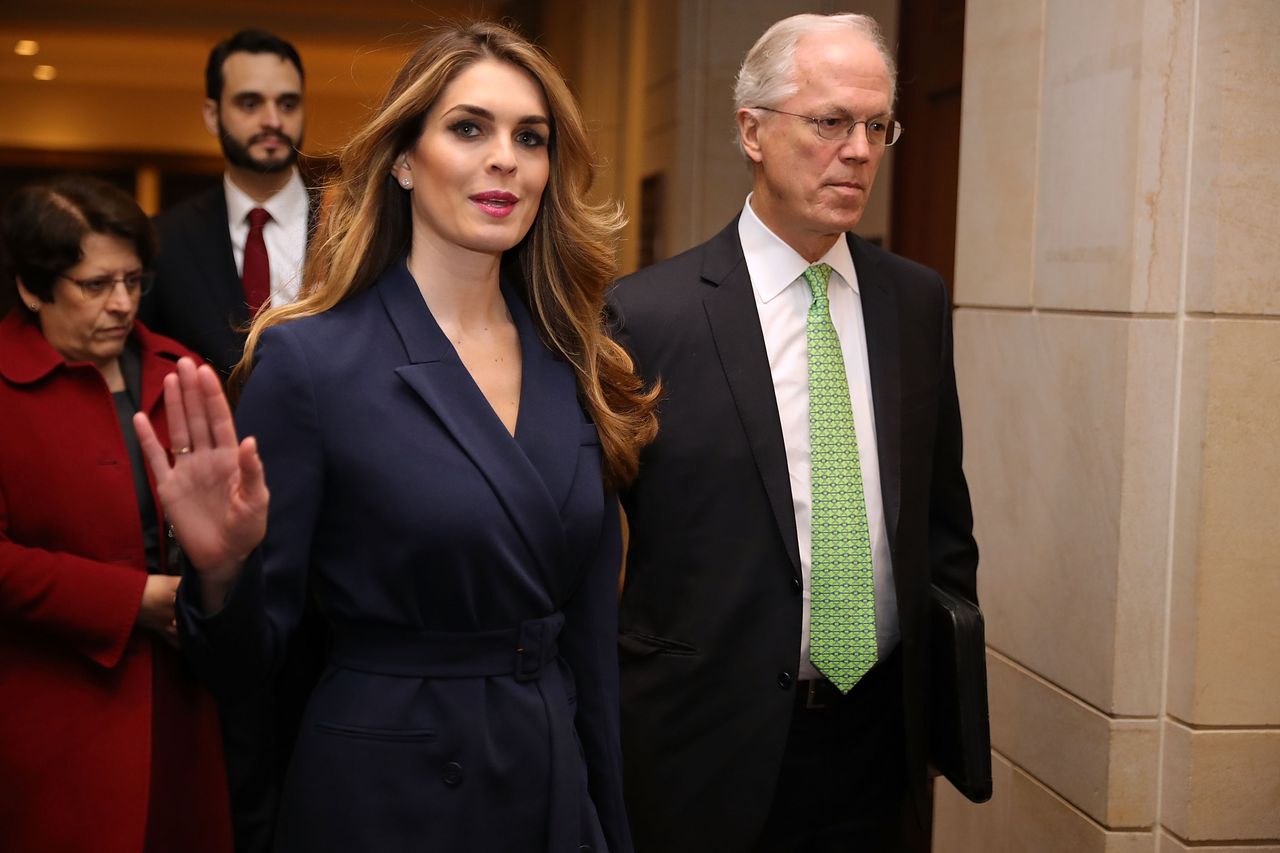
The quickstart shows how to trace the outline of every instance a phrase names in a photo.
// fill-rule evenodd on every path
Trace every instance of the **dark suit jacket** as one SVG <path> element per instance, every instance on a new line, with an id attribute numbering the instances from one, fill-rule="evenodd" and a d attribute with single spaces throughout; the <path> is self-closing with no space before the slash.
<path id="1" fill-rule="evenodd" d="M 620 281 L 610 297 L 620 336 L 644 378 L 663 382 L 659 438 L 643 454 L 639 479 L 622 498 L 631 530 L 620 622 L 623 735 L 627 798 L 637 850 L 663 853 L 714 849 L 726 853 L 749 850 L 768 813 L 792 714 L 802 617 L 800 562 L 782 432 L 761 327 L 735 221 L 700 247 Z M 849 235 L 864 313 L 882 486 L 902 635 L 908 771 L 921 810 L 928 808 L 925 792 L 928 694 L 925 634 L 930 582 L 940 582 L 974 599 L 977 556 L 967 487 L 961 468 L 961 425 L 953 371 L 949 297 L 938 274 Z"/>
<path id="2" fill-rule="evenodd" d="M 295 851 L 479 851 L 483 853 L 631 851 L 622 798 L 618 721 L 616 586 L 621 557 L 617 506 L 603 491 L 599 437 L 578 403 L 574 370 L 543 346 L 520 295 L 510 286 L 503 290 L 520 334 L 523 373 L 516 437 L 507 432 L 430 314 L 402 260 L 370 289 L 324 314 L 274 327 L 263 335 L 260 356 L 237 410 L 239 432 L 257 436 L 272 498 L 266 537 L 220 613 L 201 618 L 196 584 L 183 584 L 180 619 L 190 658 L 222 697 L 231 698 L 273 676 L 284 658 L 308 596 L 315 596 L 334 630 L 334 653 L 306 707 L 284 790 L 276 849 Z"/>
<path id="3" fill-rule="evenodd" d="M 235 263 L 227 221 L 228 216 L 224 187 L 220 184 L 154 217 L 160 247 L 154 263 L 155 286 L 140 304 L 139 317 L 150 327 L 187 345 L 215 366 L 225 377 L 240 359 L 250 317 Z M 313 230 L 318 196 L 312 192 L 308 234 Z"/>

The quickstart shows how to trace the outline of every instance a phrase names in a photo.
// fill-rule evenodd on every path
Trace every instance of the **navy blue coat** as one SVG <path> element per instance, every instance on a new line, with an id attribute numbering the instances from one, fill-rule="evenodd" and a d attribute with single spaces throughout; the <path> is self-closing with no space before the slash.
<path id="1" fill-rule="evenodd" d="M 183 584 L 179 617 L 189 656 L 219 694 L 232 701 L 276 674 L 310 595 L 334 629 L 334 652 L 306 707 L 283 794 L 275 848 L 288 851 L 631 851 L 621 795 L 615 603 L 621 549 L 616 503 L 603 492 L 599 436 L 579 405 L 573 369 L 543 346 L 518 290 L 504 283 L 503 292 L 520 334 L 523 368 L 516 436 L 509 435 L 433 318 L 402 260 L 367 291 L 321 315 L 277 326 L 263 335 L 256 366 L 236 412 L 240 434 L 257 436 L 271 497 L 267 535 L 218 614 L 202 618 L 197 583 Z"/>

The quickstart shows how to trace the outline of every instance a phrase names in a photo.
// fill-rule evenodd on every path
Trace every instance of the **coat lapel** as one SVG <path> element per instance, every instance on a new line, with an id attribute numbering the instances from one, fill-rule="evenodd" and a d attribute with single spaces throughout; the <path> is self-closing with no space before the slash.
<path id="1" fill-rule="evenodd" d="M 577 396 L 577 385 L 574 369 L 544 345 L 523 300 L 513 286 L 504 285 L 504 293 L 519 332 L 522 355 L 522 382 L 519 413 L 515 437 L 517 443 L 537 472 L 557 510 L 567 499 L 577 471 L 581 430 L 572 427 L 584 422 Z"/>
<path id="2" fill-rule="evenodd" d="M 140 410 L 149 414 L 157 412 L 163 391 L 163 377 L 172 370 L 178 359 L 188 353 L 172 345 L 169 340 L 153 333 L 141 326 L 135 326 L 134 334 L 139 343 L 141 364 L 141 389 Z"/>
<path id="3" fill-rule="evenodd" d="M 858 278 L 863 311 L 875 422 L 882 495 L 887 529 L 891 550 L 896 545 L 900 498 L 901 404 L 899 310 L 897 295 L 888 278 L 862 241 L 850 234 L 849 243 Z"/>
<path id="4" fill-rule="evenodd" d="M 799 573 L 801 566 L 784 440 L 764 341 L 751 283 L 738 235 L 736 218 L 706 245 L 702 274 L 703 281 L 714 286 L 703 301 L 719 358 L 780 533 L 795 571 Z"/>
<path id="5" fill-rule="evenodd" d="M 378 282 L 379 295 L 405 349 L 409 363 L 395 369 L 397 374 L 429 407 L 461 449 L 485 477 L 533 555 L 549 589 L 556 590 L 556 572 L 566 546 L 563 526 L 554 501 L 537 469 L 494 412 L 429 311 L 403 260 L 397 262 Z M 560 396 L 555 387 L 543 387 L 547 371 L 540 366 L 525 372 L 522 379 L 521 404 L 517 433 L 521 433 L 526 412 L 536 421 L 548 416 L 557 403 L 540 400 L 545 392 L 550 399 Z M 504 291 L 520 331 L 522 352 L 528 364 L 530 348 L 541 348 L 523 306 L 511 291 Z M 543 448 L 539 442 L 539 456 L 558 452 L 554 438 Z"/>

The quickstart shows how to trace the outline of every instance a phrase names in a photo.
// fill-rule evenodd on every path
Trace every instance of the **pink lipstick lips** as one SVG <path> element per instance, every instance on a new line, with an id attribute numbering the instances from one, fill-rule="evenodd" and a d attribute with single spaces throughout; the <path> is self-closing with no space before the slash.
<path id="1" fill-rule="evenodd" d="M 510 214 L 519 200 L 516 195 L 503 191 L 486 191 L 470 196 L 470 200 L 478 206 L 484 213 L 497 218 L 503 218 Z"/>

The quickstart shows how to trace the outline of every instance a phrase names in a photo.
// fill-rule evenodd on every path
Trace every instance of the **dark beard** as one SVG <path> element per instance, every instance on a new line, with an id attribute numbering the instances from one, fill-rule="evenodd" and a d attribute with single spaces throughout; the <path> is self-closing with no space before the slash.
<path id="1" fill-rule="evenodd" d="M 292 140 L 283 134 L 275 135 L 288 143 L 287 153 L 280 159 L 265 161 L 254 157 L 246 146 L 242 145 L 227 133 L 219 117 L 219 141 L 226 161 L 233 165 L 263 174 L 274 174 L 288 170 L 296 163 L 302 142 L 301 134 L 297 140 Z M 259 134 L 249 140 L 251 144 L 266 134 Z"/>

